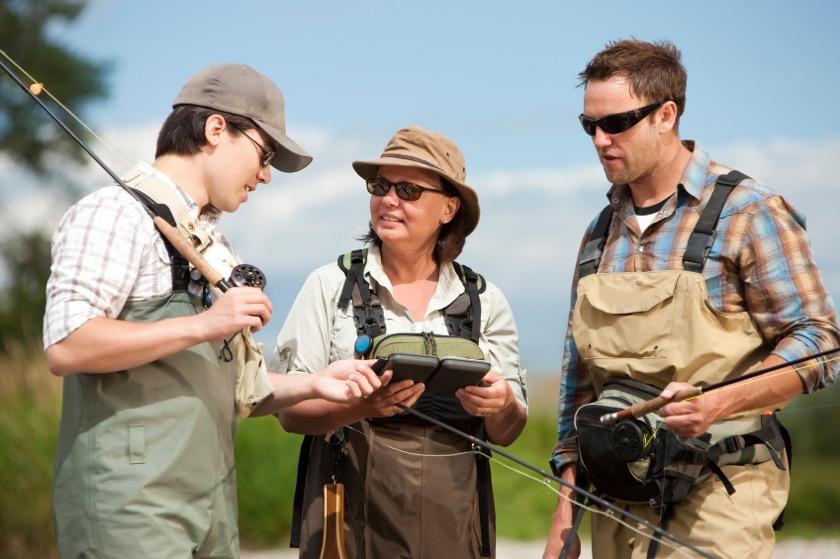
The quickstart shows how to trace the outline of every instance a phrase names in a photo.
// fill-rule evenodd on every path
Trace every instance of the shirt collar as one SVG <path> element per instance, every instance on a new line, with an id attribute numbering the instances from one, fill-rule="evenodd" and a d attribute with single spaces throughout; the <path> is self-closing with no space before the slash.
<path id="1" fill-rule="evenodd" d="M 451 262 L 448 262 L 440 265 L 439 275 L 436 289 L 429 302 L 427 310 L 427 314 L 433 311 L 444 309 L 450 304 L 463 292 L 465 288 Z M 393 285 L 382 267 L 381 252 L 378 246 L 372 245 L 368 251 L 365 273 L 380 287 L 386 289 L 393 299 Z M 414 317 L 418 322 L 424 318 Z"/>
<path id="2" fill-rule="evenodd" d="M 211 205 L 206 206 L 203 212 L 201 211 L 194 199 L 176 184 L 168 175 L 156 168 L 142 161 L 138 161 L 135 165 L 132 171 L 149 177 L 153 177 L 173 188 L 180 195 L 187 207 L 189 215 L 194 219 L 209 225 L 215 225 L 222 212 Z"/>

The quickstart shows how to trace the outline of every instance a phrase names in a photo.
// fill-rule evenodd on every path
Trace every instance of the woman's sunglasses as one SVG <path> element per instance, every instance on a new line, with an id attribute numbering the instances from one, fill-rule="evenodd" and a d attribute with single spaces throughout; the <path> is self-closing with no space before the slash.
<path id="1" fill-rule="evenodd" d="M 609 115 L 596 120 L 581 114 L 579 115 L 579 119 L 584 130 L 589 136 L 594 136 L 596 132 L 596 128 L 600 128 L 604 133 L 611 134 L 617 134 L 627 130 L 635 125 L 666 102 L 667 101 L 662 101 L 626 112 Z"/>
<path id="2" fill-rule="evenodd" d="M 411 182 L 403 181 L 394 183 L 382 177 L 377 177 L 366 181 L 368 192 L 374 196 L 385 196 L 393 186 L 397 196 L 401 199 L 407 201 L 415 201 L 419 199 L 424 192 L 431 192 L 448 196 L 452 196 L 448 192 L 438 189 L 425 187 Z"/>

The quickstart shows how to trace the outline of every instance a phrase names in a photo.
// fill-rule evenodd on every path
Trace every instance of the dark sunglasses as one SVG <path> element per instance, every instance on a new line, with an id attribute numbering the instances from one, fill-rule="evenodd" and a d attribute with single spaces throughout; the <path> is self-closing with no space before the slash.
<path id="1" fill-rule="evenodd" d="M 377 177 L 366 182 L 368 192 L 374 196 L 385 196 L 393 186 L 397 195 L 401 199 L 407 201 L 415 201 L 419 199 L 424 192 L 431 192 L 448 196 L 452 196 L 448 192 L 438 189 L 425 187 L 411 182 L 403 181 L 395 183 L 388 180 L 382 177 Z"/>
<path id="2" fill-rule="evenodd" d="M 625 131 L 632 127 L 665 103 L 667 101 L 662 101 L 626 112 L 609 115 L 596 120 L 581 114 L 579 116 L 579 120 L 586 134 L 594 136 L 597 128 L 608 134 L 617 134 Z"/>
<path id="3" fill-rule="evenodd" d="M 241 128 L 231 125 L 234 128 L 240 132 L 254 144 L 260 151 L 262 155 L 261 162 L 261 166 L 264 168 L 268 167 L 275 155 L 275 151 L 268 149 L 259 142 L 254 139 Z"/>

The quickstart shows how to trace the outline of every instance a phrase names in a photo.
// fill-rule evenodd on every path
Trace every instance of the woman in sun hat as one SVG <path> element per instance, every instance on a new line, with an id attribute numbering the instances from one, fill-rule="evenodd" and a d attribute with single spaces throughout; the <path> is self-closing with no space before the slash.
<path id="1" fill-rule="evenodd" d="M 278 416 L 286 430 L 309 435 L 302 446 L 292 541 L 301 547 L 300 557 L 319 558 L 324 523 L 322 488 L 333 481 L 343 483 L 346 500 L 343 536 L 348 558 L 469 558 L 494 556 L 495 528 L 488 460 L 473 451 L 468 441 L 404 412 L 396 404 L 407 405 L 497 444 L 510 445 L 526 425 L 525 371 L 520 367 L 516 326 L 507 300 L 496 286 L 455 261 L 481 214 L 476 191 L 466 183 L 464 156 L 446 136 L 414 126 L 398 130 L 377 160 L 353 162 L 353 168 L 364 180 L 371 197 L 369 230 L 364 238 L 369 248 L 342 255 L 339 260 L 315 270 L 304 283 L 277 339 L 271 370 L 290 373 L 312 373 L 341 358 L 387 356 L 386 345 L 399 333 L 401 352 L 458 356 L 489 361 L 491 367 L 480 385 L 461 388 L 452 394 L 434 394 L 411 380 L 393 381 L 356 405 L 311 401 L 286 409 Z"/>

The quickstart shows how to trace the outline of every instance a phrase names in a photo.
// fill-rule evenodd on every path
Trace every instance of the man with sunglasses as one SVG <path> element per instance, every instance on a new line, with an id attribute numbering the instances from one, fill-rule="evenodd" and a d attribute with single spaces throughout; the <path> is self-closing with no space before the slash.
<path id="1" fill-rule="evenodd" d="M 836 314 L 811 255 L 802 217 L 782 198 L 761 183 L 715 161 L 694 143 L 680 138 L 678 125 L 685 106 L 686 73 L 674 44 L 625 40 L 608 44 L 579 75 L 585 90 L 581 126 L 590 137 L 611 186 L 607 205 L 586 230 L 577 262 L 561 377 L 558 413 L 558 442 L 551 459 L 552 468 L 570 483 L 592 481 L 596 489 L 626 506 L 627 510 L 663 527 L 716 557 L 770 557 L 774 546 L 773 528 L 786 504 L 789 482 L 782 430 L 773 412 L 794 396 L 832 384 L 838 364 L 810 362 L 802 368 L 783 367 L 779 372 L 663 407 L 658 415 L 628 422 L 606 443 L 609 460 L 591 461 L 606 449 L 592 447 L 598 432 L 587 428 L 581 410 L 607 393 L 625 395 L 647 391 L 671 399 L 679 389 L 735 378 L 748 371 L 780 364 L 840 345 Z M 592 544 L 594 557 L 672 557 L 684 551 L 661 545 L 604 515 L 592 515 Z M 578 556 L 580 544 L 573 527 L 573 510 L 566 489 L 555 511 L 544 558 L 556 559 L 567 544 L 570 558 Z M 643 444 L 653 441 L 653 454 L 644 459 L 622 453 L 628 430 L 648 428 L 646 422 L 658 422 Z M 626 497 L 613 478 L 617 475 L 653 493 L 644 501 Z M 687 448 L 700 458 L 693 470 L 670 453 L 673 448 Z M 676 493 L 678 470 L 684 474 L 685 496 Z M 669 469 L 662 473 L 652 466 L 664 462 Z"/>
<path id="2" fill-rule="evenodd" d="M 335 364 L 323 374 L 298 377 L 265 374 L 258 349 L 253 362 L 243 363 L 246 341 L 270 319 L 273 305 L 258 287 L 233 287 L 223 294 L 212 289 L 157 231 L 142 205 L 119 186 L 109 186 L 84 197 L 65 214 L 54 237 L 52 273 L 48 282 L 44 337 L 48 365 L 54 374 L 64 377 L 63 406 L 54 480 L 54 506 L 59 550 L 63 557 L 237 557 L 239 552 L 233 444 L 236 421 L 249 413 L 264 414 L 309 397 L 352 403 L 382 385 L 365 362 L 347 360 Z M 210 265 L 225 276 L 239 260 L 215 225 L 222 212 L 235 212 L 257 186 L 271 181 L 270 167 L 292 173 L 308 165 L 312 158 L 286 135 L 283 94 L 268 77 L 242 64 L 220 64 L 203 69 L 185 83 L 160 131 L 153 165 L 139 163 L 123 180 L 147 200 L 147 207 L 182 230 Z M 247 368 L 252 366 L 263 375 L 249 376 Z M 238 377 L 249 378 L 253 386 L 243 386 Z"/>

